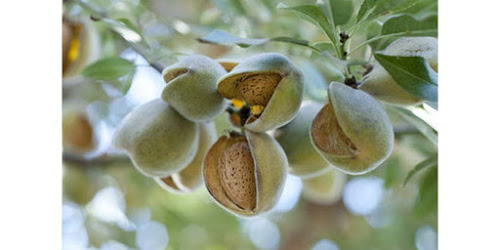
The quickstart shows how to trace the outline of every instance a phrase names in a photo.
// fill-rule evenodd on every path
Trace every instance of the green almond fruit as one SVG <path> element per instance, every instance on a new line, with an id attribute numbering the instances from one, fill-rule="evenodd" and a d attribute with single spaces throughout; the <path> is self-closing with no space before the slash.
<path id="1" fill-rule="evenodd" d="M 211 58 L 201 55 L 192 55 L 183 57 L 178 62 L 164 69 L 162 74 L 166 84 L 161 96 L 163 100 L 167 102 L 177 111 L 188 120 L 195 122 L 211 121 L 227 108 L 227 102 L 217 91 L 217 80 L 227 72 L 221 65 Z"/>
<path id="2" fill-rule="evenodd" d="M 116 148 L 125 150 L 136 168 L 145 175 L 152 177 L 162 177 L 169 176 L 185 168 L 194 158 L 198 149 L 199 129 L 198 125 L 186 119 L 161 99 L 156 99 L 140 106 L 135 109 L 122 120 L 114 135 L 113 144 Z"/>
<path id="3" fill-rule="evenodd" d="M 328 89 L 329 103 L 327 103 L 315 117 L 311 125 L 310 132 L 310 138 L 314 147 L 328 162 L 341 171 L 348 174 L 357 175 L 366 173 L 373 170 L 386 160 L 392 151 L 394 142 L 394 137 L 392 125 L 384 108 L 375 98 L 364 92 L 350 87 L 342 83 L 336 82 L 332 82 Z"/>
<path id="4" fill-rule="evenodd" d="M 314 118 L 319 112 L 323 106 L 319 103 L 312 101 L 305 101 L 302 104 L 295 118 L 289 123 L 282 127 L 275 130 L 274 135 L 275 139 L 279 142 L 286 154 L 289 166 L 288 173 L 304 178 L 311 178 L 325 173 L 332 168 L 314 148 L 310 140 L 309 133 L 309 129 Z"/>
<path id="5" fill-rule="evenodd" d="M 200 131 L 198 147 L 195 158 L 182 170 L 167 177 L 161 178 L 154 178 L 159 185 L 168 191 L 176 193 L 188 193 L 198 188 L 203 183 L 202 176 L 202 167 L 204 158 L 208 150 L 217 139 L 215 126 L 213 122 L 198 123 Z"/>
<path id="6" fill-rule="evenodd" d="M 102 53 L 101 52 L 100 38 L 96 29 L 92 23 L 86 20 L 70 20 L 66 18 L 63 18 L 62 27 L 63 36 L 62 37 L 63 49 L 62 53 L 63 69 L 63 79 L 65 84 L 69 84 L 76 79 L 85 67 L 99 59 Z"/>
<path id="7" fill-rule="evenodd" d="M 62 120 L 62 128 L 63 150 L 70 153 L 77 154 L 81 155 L 89 152 L 94 150 L 97 146 L 97 139 L 94 133 L 94 129 L 84 108 L 84 106 L 78 106 L 74 107 L 70 104 L 65 104 Z"/>
<path id="8" fill-rule="evenodd" d="M 330 170 L 323 174 L 319 176 L 312 178 L 302 180 L 303 186 L 302 191 L 305 199 L 317 204 L 326 205 L 332 204 L 338 201 L 342 196 L 342 191 L 345 184 L 347 178 L 345 174 L 341 172 L 334 169 L 330 169 Z"/>
<path id="9" fill-rule="evenodd" d="M 246 130 L 244 135 L 235 133 L 232 133 L 228 136 L 222 136 L 210 149 L 205 158 L 203 168 L 203 176 L 206 187 L 210 194 L 217 204 L 226 210 L 238 216 L 245 217 L 250 217 L 258 215 L 270 210 L 275 206 L 281 196 L 286 178 L 287 161 L 285 153 L 278 143 L 266 133 L 256 133 Z"/>
<path id="10" fill-rule="evenodd" d="M 402 88 L 381 65 L 377 62 L 374 66 L 373 70 L 364 77 L 362 85 L 359 88 L 380 100 L 389 104 L 400 106 L 410 106 L 419 104 L 424 100 L 414 96 Z M 438 71 L 438 42 L 436 38 L 432 37 L 404 37 L 396 40 L 389 45 L 383 52 L 383 54 L 391 56 L 419 56 L 425 58 L 433 70 Z"/>
<path id="11" fill-rule="evenodd" d="M 244 128 L 256 132 L 261 132 L 274 129 L 284 125 L 291 121 L 298 111 L 303 98 L 304 88 L 303 77 L 300 71 L 289 59 L 282 55 L 277 53 L 263 53 L 244 60 L 234 67 L 231 71 L 220 78 L 217 85 L 219 93 L 224 97 L 230 99 L 235 99 L 243 101 L 251 107 L 251 110 L 258 110 L 258 113 L 252 112 L 251 116 L 245 122 Z"/>

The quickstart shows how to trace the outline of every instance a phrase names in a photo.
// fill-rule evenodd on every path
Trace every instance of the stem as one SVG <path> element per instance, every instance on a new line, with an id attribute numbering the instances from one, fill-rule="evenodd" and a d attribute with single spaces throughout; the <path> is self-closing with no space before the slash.
<path id="1" fill-rule="evenodd" d="M 114 156 L 104 155 L 99 157 L 86 159 L 80 156 L 65 152 L 63 154 L 63 162 L 66 163 L 79 166 L 86 167 L 91 167 L 112 165 L 116 163 L 128 163 L 130 162 L 129 158 L 123 155 L 121 156 Z"/>
<path id="2" fill-rule="evenodd" d="M 157 72 L 162 73 L 164 66 L 156 62 L 152 62 L 147 54 L 141 46 L 126 39 L 118 32 L 112 28 L 108 28 L 120 37 L 129 44 L 132 49 L 138 54 L 144 58 L 152 68 L 154 68 Z M 107 13 L 103 10 L 98 9 L 91 5 L 80 0 L 73 0 L 84 9 L 92 13 L 90 19 L 94 21 L 99 21 L 105 18 L 107 18 Z"/>

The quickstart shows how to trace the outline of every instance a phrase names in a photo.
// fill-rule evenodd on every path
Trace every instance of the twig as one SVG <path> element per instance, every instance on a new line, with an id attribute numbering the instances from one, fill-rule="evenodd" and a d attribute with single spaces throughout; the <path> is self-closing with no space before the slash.
<path id="1" fill-rule="evenodd" d="M 156 62 L 152 62 L 146 54 L 143 48 L 141 48 L 138 44 L 131 42 L 123 37 L 120 33 L 115 30 L 111 28 L 108 28 L 128 43 L 132 49 L 146 60 L 150 66 L 160 73 L 164 70 L 164 66 Z M 103 10 L 98 9 L 80 0 L 76 0 L 75 2 L 83 8 L 92 13 L 90 17 L 91 21 L 99 21 L 103 19 L 103 18 L 107 18 L 107 13 Z"/>
<path id="2" fill-rule="evenodd" d="M 94 158 L 88 158 L 88 159 L 77 155 L 65 152 L 63 152 L 63 162 L 74 165 L 84 167 L 101 167 L 118 163 L 130 163 L 130 162 L 129 158 L 125 156 L 119 155 L 114 156 L 104 155 Z"/>

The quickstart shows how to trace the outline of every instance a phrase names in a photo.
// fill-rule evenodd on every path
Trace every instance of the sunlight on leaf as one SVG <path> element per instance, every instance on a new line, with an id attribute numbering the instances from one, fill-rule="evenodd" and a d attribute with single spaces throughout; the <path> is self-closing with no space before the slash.
<path id="1" fill-rule="evenodd" d="M 432 69 L 424 58 L 415 56 L 404 57 L 402 56 L 390 56 L 379 53 L 375 53 L 376 60 L 383 66 L 396 82 L 404 89 L 416 97 L 432 101 L 437 101 L 438 97 L 437 78 L 437 73 Z"/>
<path id="2" fill-rule="evenodd" d="M 437 162 L 438 158 L 437 154 L 436 154 L 421 162 L 414 167 L 407 175 L 404 181 L 403 185 L 406 185 L 411 178 L 418 172 L 428 167 L 430 167 L 437 166 Z"/>
<path id="3" fill-rule="evenodd" d="M 115 79 L 130 73 L 134 70 L 134 64 L 131 62 L 122 58 L 116 57 L 112 57 L 108 58 L 102 59 L 88 66 L 83 70 L 81 74 L 86 77 L 91 78 L 100 79 L 104 80 Z"/>

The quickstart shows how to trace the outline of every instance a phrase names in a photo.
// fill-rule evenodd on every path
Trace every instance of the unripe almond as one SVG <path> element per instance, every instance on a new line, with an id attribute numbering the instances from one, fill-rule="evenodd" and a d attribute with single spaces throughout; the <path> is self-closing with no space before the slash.
<path id="1" fill-rule="evenodd" d="M 275 131 L 274 135 L 276 139 L 280 144 L 286 153 L 289 165 L 288 173 L 304 178 L 311 178 L 325 173 L 332 168 L 314 148 L 310 141 L 309 130 L 313 119 L 319 112 L 323 106 L 317 102 L 309 101 L 302 102 L 302 104 L 295 118 L 291 122 Z"/>
<path id="2" fill-rule="evenodd" d="M 166 103 L 160 99 L 156 99 L 138 107 L 126 116 L 122 121 L 116 131 L 113 139 L 113 143 L 116 148 L 125 150 L 131 159 L 134 165 L 139 171 L 148 176 L 155 177 L 162 177 L 169 176 L 185 168 L 194 158 L 198 147 L 199 131 L 198 125 L 185 119 Z"/>
<path id="3" fill-rule="evenodd" d="M 287 161 L 284 152 L 276 141 L 271 137 L 265 133 L 255 133 L 247 130 L 244 135 L 233 133 L 229 136 L 222 136 L 210 149 L 205 158 L 203 168 L 203 176 L 207 189 L 218 205 L 236 215 L 246 217 L 254 216 L 270 210 L 277 202 L 282 193 L 286 176 Z"/>
<path id="4" fill-rule="evenodd" d="M 85 21 L 74 21 L 63 18 L 63 74 L 63 79 L 67 82 L 71 80 L 71 78 L 78 76 L 85 67 L 98 59 L 101 55 L 100 39 L 92 23 Z"/>
<path id="5" fill-rule="evenodd" d="M 342 191 L 347 178 L 345 174 L 341 172 L 334 169 L 330 169 L 327 172 L 315 177 L 302 180 L 303 184 L 302 193 L 303 191 L 304 198 L 314 203 L 327 205 L 332 204 L 338 201 L 342 196 Z"/>
<path id="6" fill-rule="evenodd" d="M 373 70 L 364 77 L 362 85 L 359 88 L 380 100 L 387 103 L 400 106 L 406 106 L 415 105 L 421 103 L 423 100 L 414 96 L 402 88 L 381 65 L 377 62 L 374 66 Z M 436 38 L 432 37 L 404 37 L 396 40 L 389 45 L 383 52 L 383 54 L 391 56 L 418 56 L 423 57 L 436 72 L 438 71 L 438 42 Z"/>
<path id="7" fill-rule="evenodd" d="M 171 191 L 177 193 L 186 193 L 191 192 L 199 187 L 202 183 L 202 168 L 203 160 L 208 150 L 216 140 L 216 130 L 213 122 L 209 122 L 207 123 L 199 123 L 198 125 L 200 130 L 198 147 L 195 158 L 188 164 L 188 166 L 179 172 L 175 173 L 170 176 L 162 178 L 154 178 L 159 185 L 168 191 Z"/>
<path id="8" fill-rule="evenodd" d="M 94 139 L 94 130 L 84 109 L 74 108 L 66 108 L 63 113 L 62 126 L 63 147 L 64 151 L 65 151 L 77 154 L 83 154 L 93 150 L 96 146 L 96 143 Z"/>
<path id="9" fill-rule="evenodd" d="M 192 55 L 183 57 L 178 62 L 164 69 L 163 74 L 164 81 L 167 83 L 162 93 L 162 99 L 167 102 L 183 116 L 190 121 L 197 122 L 209 121 L 213 119 L 224 111 L 227 105 L 227 101 L 218 93 L 216 84 L 218 79 L 227 72 L 219 63 L 208 57 L 200 55 Z"/>
<path id="10" fill-rule="evenodd" d="M 237 99 L 245 102 L 252 107 L 250 109 L 262 110 L 262 112 L 254 113 L 246 121 L 244 127 L 249 130 L 256 132 L 261 132 L 277 128 L 291 121 L 296 114 L 302 101 L 304 88 L 303 77 L 299 69 L 288 59 L 281 54 L 273 53 L 265 53 L 248 58 L 235 67 L 218 81 L 218 90 L 221 95 L 229 99 Z"/>
<path id="11" fill-rule="evenodd" d="M 338 169 L 348 174 L 358 175 L 366 173 L 373 170 L 386 160 L 392 151 L 394 140 L 392 125 L 383 106 L 374 98 L 362 91 L 350 87 L 342 83 L 336 82 L 332 82 L 328 89 L 329 102 L 322 109 L 314 119 L 311 125 L 310 132 L 311 141 L 316 150 L 331 164 Z"/>

